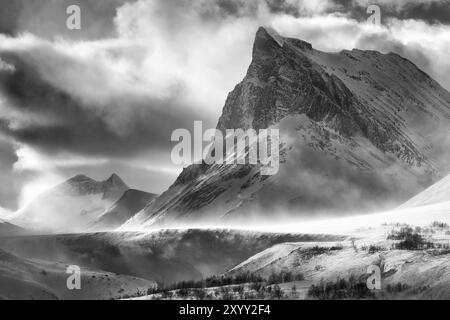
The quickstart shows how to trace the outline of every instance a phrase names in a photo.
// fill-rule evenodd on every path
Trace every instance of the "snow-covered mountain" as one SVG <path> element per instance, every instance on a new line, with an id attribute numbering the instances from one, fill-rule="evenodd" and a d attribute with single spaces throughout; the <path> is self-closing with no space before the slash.
<path id="1" fill-rule="evenodd" d="M 261 27 L 255 37 L 252 62 L 245 77 L 228 96 L 217 126 L 220 130 L 241 128 L 246 129 L 279 128 L 281 137 L 280 168 L 275 176 L 262 176 L 258 166 L 244 165 L 215 165 L 197 164 L 185 168 L 176 181 L 169 189 L 125 224 L 121 229 L 138 229 L 204 219 L 271 218 L 280 212 L 299 217 L 324 213 L 348 214 L 397 205 L 419 192 L 447 173 L 445 150 L 450 127 L 450 93 L 412 63 L 396 54 L 357 50 L 328 53 L 315 50 L 312 45 L 300 40 L 282 37 Z"/>
<path id="2" fill-rule="evenodd" d="M 450 175 L 449 175 L 431 186 L 425 190 L 403 204 L 400 208 L 408 208 L 417 207 L 448 202 L 448 206 L 450 209 Z"/>
<path id="3" fill-rule="evenodd" d="M 149 193 L 138 190 L 132 189 L 128 189 L 119 200 L 114 203 L 112 207 L 107 210 L 97 221 L 95 221 L 90 229 L 93 230 L 99 230 L 104 231 L 111 230 L 115 229 L 120 226 L 133 216 L 138 212 L 144 208 L 146 204 L 158 196 L 155 194 Z"/>
<path id="4" fill-rule="evenodd" d="M 11 220 L 11 222 L 28 228 L 45 230 L 53 232 L 72 232 L 83 231 L 89 225 L 96 220 L 116 201 L 129 189 L 119 176 L 114 174 L 105 181 L 97 181 L 83 175 L 78 175 L 70 179 L 39 196 L 27 206 L 19 210 Z"/>

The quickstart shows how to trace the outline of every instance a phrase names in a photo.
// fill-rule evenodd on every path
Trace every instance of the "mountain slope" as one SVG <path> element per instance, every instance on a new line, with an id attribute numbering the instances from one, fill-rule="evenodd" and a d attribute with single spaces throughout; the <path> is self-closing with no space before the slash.
<path id="1" fill-rule="evenodd" d="M 429 185 L 447 172 L 445 139 L 448 135 L 450 126 L 450 93 L 409 61 L 397 55 L 357 50 L 327 53 L 313 49 L 311 44 L 295 39 L 283 38 L 261 27 L 256 34 L 252 62 L 243 81 L 229 94 L 217 126 L 222 131 L 238 128 L 246 129 L 279 128 L 281 137 L 280 168 L 275 176 L 260 176 L 259 166 L 241 165 L 215 165 L 197 164 L 185 168 L 176 181 L 169 189 L 124 225 L 122 229 L 138 229 L 201 220 L 265 218 L 273 220 L 274 212 L 301 217 L 326 213 L 341 214 L 359 213 L 397 205 Z"/>
<path id="2" fill-rule="evenodd" d="M 448 242 L 450 238 L 447 228 L 432 227 L 433 217 L 428 216 L 428 212 L 425 207 L 421 213 L 414 212 L 413 218 L 408 220 L 412 228 L 417 227 L 417 222 L 433 232 L 423 231 L 422 236 L 435 245 L 435 249 L 429 250 L 419 250 L 395 249 L 394 245 L 397 241 L 386 237 L 394 230 L 398 230 L 406 225 L 397 223 L 389 224 L 385 223 L 381 224 L 372 223 L 369 228 L 359 228 L 349 232 L 346 241 L 334 242 L 284 243 L 278 244 L 259 253 L 244 261 L 227 272 L 230 276 L 249 273 L 267 278 L 273 273 L 278 274 L 283 271 L 295 274 L 302 274 L 307 282 L 317 285 L 321 283 L 334 282 L 352 277 L 365 284 L 367 277 L 367 270 L 370 265 L 378 265 L 382 273 L 382 289 L 389 295 L 388 285 L 395 286 L 400 283 L 405 287 L 400 294 L 405 298 L 434 299 L 450 299 L 450 279 Z M 447 212 L 442 222 L 450 222 L 450 216 Z M 329 226 L 326 222 L 322 222 L 321 226 Z M 395 214 L 391 214 L 391 218 L 395 220 Z M 381 298 L 389 299 L 388 295 Z M 360 219 L 363 223 L 367 221 Z"/>
<path id="3" fill-rule="evenodd" d="M 0 237 L 6 237 L 11 236 L 22 235 L 27 234 L 27 230 L 20 227 L 7 222 L 0 219 Z"/>
<path id="4" fill-rule="evenodd" d="M 19 210 L 10 222 L 26 227 L 36 229 L 42 229 L 54 232 L 73 232 L 82 231 L 90 224 L 98 218 L 108 208 L 121 197 L 128 187 L 117 175 L 113 174 L 111 177 L 104 181 L 96 181 L 88 177 L 82 175 L 78 175 L 57 186 L 41 195 L 24 208 Z"/>
<path id="5" fill-rule="evenodd" d="M 436 183 L 411 199 L 405 203 L 399 208 L 406 208 L 417 207 L 446 202 L 450 202 L 450 175 Z"/>
<path id="6" fill-rule="evenodd" d="M 132 189 L 128 189 L 118 201 L 101 216 L 98 220 L 94 222 L 90 228 L 91 230 L 104 231 L 113 230 L 121 225 L 133 216 L 138 212 L 145 207 L 145 205 L 158 196 L 158 195 Z"/>
<path id="7" fill-rule="evenodd" d="M 40 260 L 24 259 L 4 251 L 0 250 L 0 300 L 6 299 L 17 300 L 30 300 L 87 299 L 107 299 L 118 298 L 128 295 L 135 295 L 137 291 L 144 292 L 148 289 L 156 286 L 156 283 L 152 281 L 129 276 L 111 273 L 104 271 L 85 268 L 81 269 L 81 290 L 68 290 L 66 284 L 67 278 L 71 275 L 66 273 L 68 265 L 58 262 L 49 262 Z"/>

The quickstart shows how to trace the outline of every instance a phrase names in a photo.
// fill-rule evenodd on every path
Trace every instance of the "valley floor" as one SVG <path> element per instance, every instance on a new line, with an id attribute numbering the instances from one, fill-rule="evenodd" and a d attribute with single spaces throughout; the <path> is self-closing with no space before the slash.
<path id="1" fill-rule="evenodd" d="M 336 220 L 309 223 L 310 230 L 323 233 L 309 234 L 217 229 L 160 230 L 147 233 L 121 232 L 63 235 L 3 237 L 0 243 L 0 298 L 5 299 L 382 299 L 450 299 L 450 211 L 447 205 L 440 204 L 363 217 L 345 218 Z M 71 263 L 82 267 L 82 291 L 69 291 L 66 286 L 66 269 Z M 368 269 L 376 265 L 381 272 L 381 290 L 371 290 L 367 287 Z M 337 235 L 328 235 L 329 226 L 335 226 Z M 303 232 L 308 224 L 297 228 Z M 294 224 L 289 231 L 294 231 Z"/>

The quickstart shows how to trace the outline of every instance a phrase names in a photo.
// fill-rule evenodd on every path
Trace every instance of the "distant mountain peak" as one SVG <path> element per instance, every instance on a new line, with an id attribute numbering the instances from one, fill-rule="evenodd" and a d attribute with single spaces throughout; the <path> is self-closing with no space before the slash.
<path id="1" fill-rule="evenodd" d="M 113 174 L 107 179 L 103 181 L 97 181 L 83 174 L 78 174 L 44 193 L 27 206 L 18 211 L 13 220 L 16 224 L 37 229 L 65 231 L 70 232 L 84 230 L 90 224 L 100 217 L 109 207 L 122 197 L 129 188 L 117 174 Z"/>
<path id="2" fill-rule="evenodd" d="M 82 174 L 79 174 L 67 180 L 66 182 L 71 183 L 76 183 L 83 182 L 94 181 L 93 179 L 87 176 Z"/>
<path id="3" fill-rule="evenodd" d="M 121 178 L 117 175 L 119 174 L 113 173 L 107 180 L 107 181 L 111 180 L 115 180 L 117 179 L 121 180 Z"/>
<path id="4" fill-rule="evenodd" d="M 98 181 L 91 178 L 83 174 L 80 174 L 73 177 L 64 182 L 55 188 L 53 191 L 51 190 L 48 192 L 55 192 L 64 195 L 78 196 L 92 194 L 103 194 L 104 199 L 112 199 L 116 200 L 129 188 L 118 175 L 114 173 L 107 180 L 103 181 Z"/>
<path id="5" fill-rule="evenodd" d="M 113 173 L 105 182 L 110 185 L 121 187 L 124 187 L 128 189 L 128 187 L 124 181 L 115 173 Z"/>

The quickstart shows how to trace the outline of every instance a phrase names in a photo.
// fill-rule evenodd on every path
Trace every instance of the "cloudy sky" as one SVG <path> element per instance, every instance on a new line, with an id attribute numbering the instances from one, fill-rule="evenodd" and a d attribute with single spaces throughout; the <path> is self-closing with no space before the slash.
<path id="1" fill-rule="evenodd" d="M 315 48 L 328 51 L 357 48 L 396 52 L 410 59 L 440 82 L 445 88 L 450 89 L 450 1 L 443 0 L 191 0 L 0 0 L 0 213 L 16 209 L 47 188 L 76 174 L 82 173 L 101 180 L 116 172 L 132 187 L 159 193 L 169 186 L 181 170 L 170 162 L 170 133 L 177 128 L 192 128 L 193 120 L 203 120 L 206 128 L 215 127 L 228 92 L 242 79 L 250 62 L 253 39 L 258 26 L 270 26 L 283 35 L 302 39 L 312 43 Z M 67 7 L 74 4 L 81 8 L 81 30 L 70 30 L 66 27 Z M 379 26 L 366 24 L 368 4 L 379 4 L 383 23 Z"/>

